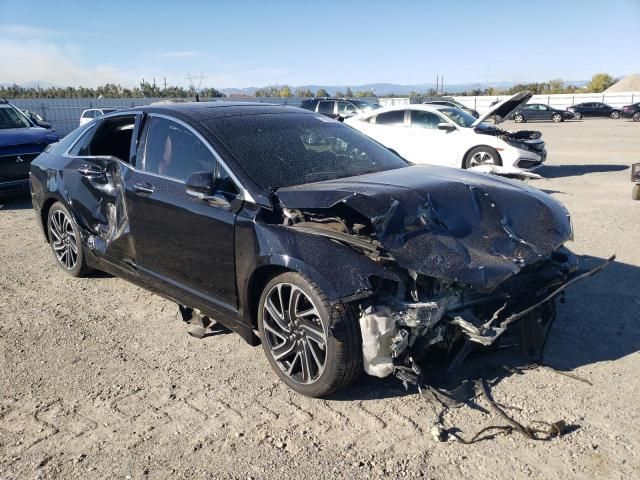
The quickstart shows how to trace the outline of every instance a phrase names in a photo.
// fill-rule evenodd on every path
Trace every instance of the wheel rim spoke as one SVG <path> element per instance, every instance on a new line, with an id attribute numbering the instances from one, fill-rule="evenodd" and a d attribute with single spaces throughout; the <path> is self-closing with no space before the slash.
<path id="1" fill-rule="evenodd" d="M 274 359 L 278 361 L 284 359 L 290 355 L 295 352 L 296 344 L 295 342 L 288 338 L 286 338 L 280 345 L 272 349 Z"/>
<path id="2" fill-rule="evenodd" d="M 315 342 L 319 345 L 324 349 L 325 344 L 325 340 L 324 333 L 322 330 L 322 328 L 308 321 L 304 321 L 300 323 L 300 327 L 304 332 L 307 337 Z"/>
<path id="3" fill-rule="evenodd" d="M 308 350 L 308 344 L 305 340 L 302 343 L 300 352 L 301 356 L 302 371 L 301 373 L 303 382 L 308 382 L 312 377 L 312 373 L 310 361 L 310 356 Z"/>

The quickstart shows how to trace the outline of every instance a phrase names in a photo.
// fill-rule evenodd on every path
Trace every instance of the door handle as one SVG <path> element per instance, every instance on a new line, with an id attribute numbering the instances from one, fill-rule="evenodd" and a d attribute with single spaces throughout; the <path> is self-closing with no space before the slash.
<path id="1" fill-rule="evenodd" d="M 78 168 L 78 172 L 82 175 L 88 177 L 93 177 L 100 176 L 104 175 L 104 170 L 96 165 L 85 164 Z"/>
<path id="2" fill-rule="evenodd" d="M 151 184 L 147 182 L 143 183 L 137 183 L 133 185 L 133 189 L 137 194 L 144 195 L 149 195 L 153 193 L 154 191 L 154 186 Z"/>

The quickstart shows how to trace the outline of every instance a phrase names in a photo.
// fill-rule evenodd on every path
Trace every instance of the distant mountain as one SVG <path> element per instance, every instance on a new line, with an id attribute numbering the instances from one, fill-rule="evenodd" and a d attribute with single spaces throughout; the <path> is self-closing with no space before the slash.
<path id="1" fill-rule="evenodd" d="M 349 85 L 320 85 L 312 84 L 308 85 L 292 86 L 291 88 L 294 93 L 297 88 L 312 90 L 314 93 L 320 89 L 325 89 L 330 95 L 334 95 L 338 92 L 345 92 L 349 87 L 353 92 L 360 91 L 371 91 L 377 95 L 387 95 L 391 94 L 402 95 L 407 95 L 413 92 L 421 92 L 425 93 L 430 89 L 436 89 L 436 83 L 430 83 L 407 85 L 388 83 L 373 83 L 371 84 Z M 467 91 L 474 89 L 484 89 L 488 87 L 501 88 L 508 88 L 516 84 L 516 82 L 491 82 L 487 83 L 474 83 L 452 84 L 445 84 L 446 91 L 452 93 Z M 219 89 L 224 93 L 231 96 L 236 95 L 254 95 L 258 87 L 248 87 L 246 88 L 233 88 Z"/>

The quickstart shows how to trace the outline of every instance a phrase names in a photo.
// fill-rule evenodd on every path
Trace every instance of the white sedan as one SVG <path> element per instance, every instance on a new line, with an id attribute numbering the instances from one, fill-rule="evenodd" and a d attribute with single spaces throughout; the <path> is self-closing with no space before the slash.
<path id="1" fill-rule="evenodd" d="M 351 117 L 345 123 L 373 138 L 409 161 L 418 164 L 428 164 L 475 169 L 498 174 L 515 174 L 536 168 L 545 161 L 547 153 L 539 132 L 527 131 L 509 132 L 484 122 L 488 118 L 494 116 L 497 124 L 532 97 L 530 92 L 521 92 L 492 107 L 477 119 L 462 110 L 450 106 L 417 104 L 384 108 Z"/>

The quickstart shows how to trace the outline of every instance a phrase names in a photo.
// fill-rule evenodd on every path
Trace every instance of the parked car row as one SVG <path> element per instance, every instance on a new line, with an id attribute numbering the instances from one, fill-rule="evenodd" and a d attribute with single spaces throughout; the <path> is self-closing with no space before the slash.
<path id="1" fill-rule="evenodd" d="M 562 245 L 574 236 L 568 212 L 560 203 L 542 191 L 528 185 L 470 171 L 409 163 L 403 156 L 432 162 L 441 154 L 458 166 L 502 162 L 539 164 L 545 157 L 544 143 L 532 132 L 509 133 L 487 125 L 465 112 L 446 105 L 419 105 L 366 111 L 342 123 L 300 108 L 251 103 L 218 102 L 153 105 L 129 109 L 95 118 L 47 149 L 31 166 L 31 194 L 36 217 L 58 267 L 71 276 L 84 276 L 94 268 L 119 276 L 178 303 L 184 319 L 208 328 L 217 321 L 241 335 L 251 345 L 261 344 L 274 373 L 295 392 L 316 397 L 326 396 L 355 381 L 362 372 L 379 377 L 395 375 L 405 383 L 419 384 L 423 365 L 444 357 L 458 366 L 470 351 L 517 344 L 532 357 L 539 354 L 555 315 L 555 297 L 570 285 L 604 267 L 585 273 L 578 270 L 578 258 Z M 501 120 L 532 96 L 526 91 L 497 104 L 490 114 Z M 401 156 L 365 135 L 364 131 L 400 150 Z M 491 150 L 478 150 L 477 144 L 494 145 Z M 431 154 L 420 153 L 434 144 Z M 403 143 L 415 145 L 404 151 Z"/>
<path id="2" fill-rule="evenodd" d="M 630 118 L 635 121 L 640 121 L 640 102 L 630 105 L 624 106 L 620 109 L 613 107 L 601 102 L 585 102 L 568 107 L 564 110 L 551 107 L 547 105 L 538 103 L 525 105 L 512 113 L 510 118 L 518 123 L 534 120 L 550 120 L 556 123 L 573 119 L 580 120 L 584 118 L 595 117 L 607 117 L 612 119 L 625 118 Z"/>

